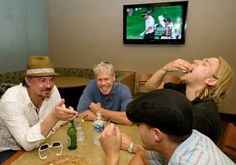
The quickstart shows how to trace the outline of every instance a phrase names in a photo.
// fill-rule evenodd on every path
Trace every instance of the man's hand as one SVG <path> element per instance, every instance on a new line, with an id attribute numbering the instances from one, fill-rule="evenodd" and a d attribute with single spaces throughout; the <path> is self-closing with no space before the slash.
<path id="1" fill-rule="evenodd" d="M 185 72 L 183 73 L 190 72 L 192 70 L 192 66 L 191 63 L 188 62 L 188 61 L 180 59 L 178 59 L 176 60 L 171 62 L 167 64 L 163 67 L 163 69 L 169 72 L 178 71 Z"/>
<path id="2" fill-rule="evenodd" d="M 54 126 L 59 122 L 57 121 L 66 121 L 71 120 L 77 117 L 78 113 L 78 112 L 73 109 L 72 107 L 66 108 L 64 104 L 64 99 L 61 99 L 56 105 L 54 109 L 40 124 L 41 134 L 46 137 L 47 137 L 50 132 Z"/>
<path id="3" fill-rule="evenodd" d="M 84 116 L 88 116 L 87 117 L 83 119 L 86 120 L 91 121 L 95 120 L 96 116 L 96 114 L 89 110 L 86 110 L 86 111 L 79 113 L 78 117 L 83 118 Z"/>
<path id="4" fill-rule="evenodd" d="M 119 160 L 119 154 L 121 143 L 121 136 L 120 132 L 118 128 L 115 124 L 111 123 L 106 127 L 101 136 L 99 139 L 101 145 L 105 153 L 106 159 L 106 164 L 113 165 L 118 164 Z"/>
<path id="5" fill-rule="evenodd" d="M 121 138 L 122 140 L 121 145 L 121 149 L 127 151 L 128 149 L 128 147 L 132 142 L 130 138 L 127 134 L 123 133 L 121 133 Z"/>
<path id="6" fill-rule="evenodd" d="M 102 109 L 102 108 L 100 103 L 94 103 L 92 102 L 89 106 L 89 110 L 96 114 L 96 113 Z"/>
<path id="7" fill-rule="evenodd" d="M 66 121 L 67 120 L 71 120 L 75 118 L 78 114 L 79 113 L 72 108 L 73 107 L 66 108 L 64 104 L 65 100 L 63 99 L 61 99 L 56 105 L 52 113 L 53 117 L 58 120 Z"/>
<path id="8" fill-rule="evenodd" d="M 121 149 L 127 151 L 129 146 L 132 142 L 130 138 L 127 134 L 123 133 L 121 133 L 121 140 L 122 138 L 121 145 Z M 133 146 L 133 151 L 131 152 L 135 153 L 139 153 L 137 152 L 144 150 L 143 146 L 140 144 L 136 144 L 136 142 Z"/>

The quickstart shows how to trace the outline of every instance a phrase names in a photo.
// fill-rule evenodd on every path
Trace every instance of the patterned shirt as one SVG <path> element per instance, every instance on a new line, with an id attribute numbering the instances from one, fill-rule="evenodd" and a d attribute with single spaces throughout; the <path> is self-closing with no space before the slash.
<path id="1" fill-rule="evenodd" d="M 97 80 L 91 80 L 86 87 L 83 92 L 82 96 L 81 96 L 77 107 L 77 111 L 82 112 L 87 110 L 88 109 L 91 102 L 97 103 L 99 102 L 103 108 L 108 109 L 114 111 L 126 111 L 126 107 L 128 103 L 132 100 L 132 95 L 128 86 L 121 83 L 115 82 L 114 82 L 112 91 L 111 92 L 108 96 L 104 97 L 97 86 L 96 81 Z"/>
<path id="2" fill-rule="evenodd" d="M 50 98 L 44 100 L 40 110 L 36 113 L 36 108 L 32 102 L 28 94 L 26 87 L 22 86 L 20 83 L 19 85 L 9 88 L 2 97 L 0 101 L 0 152 L 3 151 L 12 149 L 13 150 L 19 150 L 23 148 L 27 151 L 31 150 L 34 148 L 39 146 L 41 142 L 45 140 L 45 137 L 41 134 L 40 123 L 42 120 L 46 118 L 49 113 L 53 110 L 56 104 L 60 99 L 60 95 L 56 87 L 52 88 L 52 93 Z"/>
<path id="3" fill-rule="evenodd" d="M 179 145 L 174 152 L 168 162 L 164 160 L 160 153 L 153 151 L 148 151 L 147 154 L 150 164 L 151 165 L 159 165 L 163 164 L 174 165 L 205 165 L 213 165 L 217 164 L 222 165 L 234 165 L 235 163 L 231 160 L 217 147 L 213 141 L 212 141 L 206 136 L 194 129 L 192 135 Z"/>

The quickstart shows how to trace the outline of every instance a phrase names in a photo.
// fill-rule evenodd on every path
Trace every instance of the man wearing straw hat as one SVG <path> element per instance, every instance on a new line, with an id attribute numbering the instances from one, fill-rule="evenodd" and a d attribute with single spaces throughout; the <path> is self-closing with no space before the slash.
<path id="1" fill-rule="evenodd" d="M 0 101 L 0 163 L 4 161 L 18 150 L 24 149 L 24 150 L 28 151 L 32 150 L 40 145 L 50 133 L 56 125 L 60 120 L 65 121 L 70 120 L 76 117 L 78 113 L 72 108 L 66 108 L 64 104 L 64 100 L 60 96 L 59 92 L 54 83 L 54 76 L 58 75 L 54 72 L 53 64 L 47 56 L 31 56 L 28 60 L 26 73 L 23 82 L 16 86 L 9 88 L 2 97 Z"/>

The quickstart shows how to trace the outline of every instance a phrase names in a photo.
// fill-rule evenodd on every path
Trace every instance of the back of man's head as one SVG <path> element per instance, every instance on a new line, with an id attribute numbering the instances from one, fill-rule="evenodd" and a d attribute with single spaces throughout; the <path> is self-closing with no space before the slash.
<path id="1" fill-rule="evenodd" d="M 129 120 L 135 123 L 144 123 L 152 127 L 160 129 L 163 132 L 171 136 L 179 137 L 179 136 L 183 137 L 191 134 L 192 130 L 192 105 L 190 101 L 181 93 L 174 90 L 168 89 L 160 89 L 155 91 L 150 92 L 138 98 L 130 103 L 127 108 L 126 113 Z"/>

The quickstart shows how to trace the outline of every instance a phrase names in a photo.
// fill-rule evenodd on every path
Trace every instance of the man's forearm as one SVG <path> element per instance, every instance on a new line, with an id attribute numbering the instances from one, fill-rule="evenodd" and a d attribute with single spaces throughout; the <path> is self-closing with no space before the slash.
<path id="1" fill-rule="evenodd" d="M 137 153 L 144 150 L 143 146 L 140 144 L 134 144 L 134 147 L 133 152 L 136 153 Z"/>
<path id="2" fill-rule="evenodd" d="M 46 137 L 49 133 L 59 120 L 55 118 L 54 118 L 52 114 L 48 115 L 40 124 L 41 132 L 42 135 Z"/>
<path id="3" fill-rule="evenodd" d="M 148 165 L 149 163 L 149 161 L 147 161 L 146 151 L 144 150 L 142 151 L 141 151 L 135 154 L 132 159 L 129 163 L 129 165 Z"/>
<path id="4" fill-rule="evenodd" d="M 129 120 L 128 119 L 125 112 L 118 112 L 105 109 L 101 109 L 101 112 L 104 118 L 107 119 L 110 117 L 111 117 L 111 121 L 115 123 L 126 125 L 132 125 L 133 123 Z"/>
<path id="5" fill-rule="evenodd" d="M 93 112 L 89 110 L 87 110 L 83 112 L 79 112 L 79 117 L 84 118 L 82 117 L 86 117 L 84 119 L 88 121 L 92 121 L 95 120 L 96 116 L 97 115 Z"/>
<path id="6" fill-rule="evenodd" d="M 117 156 L 106 156 L 105 159 L 105 165 L 119 165 L 119 155 L 115 155 Z"/>
<path id="7" fill-rule="evenodd" d="M 152 75 L 152 77 L 146 82 L 145 87 L 150 90 L 154 90 L 158 88 L 161 84 L 163 77 L 167 74 L 167 70 L 166 70 L 163 68 L 160 69 Z"/>

